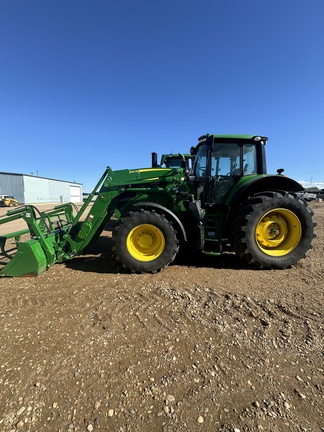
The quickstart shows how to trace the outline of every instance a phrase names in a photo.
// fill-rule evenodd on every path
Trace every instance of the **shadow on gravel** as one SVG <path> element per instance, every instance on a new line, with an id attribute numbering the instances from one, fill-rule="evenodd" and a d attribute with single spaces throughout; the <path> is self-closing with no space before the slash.
<path id="1" fill-rule="evenodd" d="M 121 269 L 112 254 L 112 243 L 111 238 L 105 237 L 100 237 L 94 244 L 87 246 L 83 254 L 76 257 L 70 260 L 65 263 L 66 267 L 72 269 L 86 272 L 105 273 L 117 274 L 118 273 L 127 273 L 127 271 Z"/>
<path id="2" fill-rule="evenodd" d="M 178 254 L 173 263 L 173 265 L 196 267 L 200 268 L 201 267 L 214 268 L 225 269 L 240 270 L 245 268 L 241 260 L 239 260 L 236 254 L 230 252 L 226 252 L 219 256 L 213 256 L 205 255 L 196 250 L 188 250 L 182 251 L 180 250 Z"/>
<path id="3" fill-rule="evenodd" d="M 87 247 L 83 255 L 80 255 L 65 263 L 66 267 L 72 269 L 86 272 L 107 273 L 115 274 L 120 273 L 128 274 L 130 272 L 124 269 L 122 269 L 115 259 L 112 253 L 112 242 L 111 238 L 105 237 L 100 237 L 96 243 Z M 195 250 L 181 250 L 181 248 L 174 261 L 170 266 L 185 266 L 187 267 L 225 269 L 240 270 L 247 269 L 234 253 L 226 252 L 220 256 L 210 256 L 204 255 Z"/>

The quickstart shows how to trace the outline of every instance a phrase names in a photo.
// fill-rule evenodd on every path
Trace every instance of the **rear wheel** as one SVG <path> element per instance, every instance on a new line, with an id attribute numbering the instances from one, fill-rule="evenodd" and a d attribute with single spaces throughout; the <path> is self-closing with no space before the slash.
<path id="1" fill-rule="evenodd" d="M 121 222 L 116 227 L 113 233 L 114 253 L 117 259 L 124 267 L 136 272 L 149 272 L 154 273 L 165 267 L 173 261 L 179 249 L 176 233 L 172 226 L 171 222 L 166 219 L 164 215 L 157 214 L 153 211 L 140 210 L 142 212 L 132 212 L 127 216 L 121 219 Z"/>
<path id="2" fill-rule="evenodd" d="M 291 265 L 297 263 L 301 258 L 305 258 L 307 251 L 312 247 L 311 243 L 315 236 L 314 231 L 316 224 L 314 218 L 314 214 L 305 202 L 299 198 L 288 193 L 284 194 L 272 192 L 263 195 L 252 197 L 238 212 L 233 224 L 233 238 L 234 250 L 245 262 L 258 268 L 286 268 Z"/>

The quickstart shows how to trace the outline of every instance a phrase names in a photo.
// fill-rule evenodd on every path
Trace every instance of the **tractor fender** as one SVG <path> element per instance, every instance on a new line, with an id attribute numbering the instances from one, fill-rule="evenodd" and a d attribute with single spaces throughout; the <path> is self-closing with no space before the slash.
<path id="1" fill-rule="evenodd" d="M 167 208 L 157 203 L 151 202 L 138 202 L 133 204 L 134 207 L 139 207 L 144 208 L 144 207 L 148 208 L 157 209 L 159 213 L 163 212 L 162 213 L 166 214 L 169 219 L 174 222 L 180 228 L 182 235 L 184 241 L 187 241 L 187 236 L 186 231 L 180 219 L 171 211 Z"/>
<path id="2" fill-rule="evenodd" d="M 245 178 L 243 184 L 239 185 L 228 197 L 225 204 L 227 208 L 224 217 L 224 233 L 229 234 L 231 227 L 232 218 L 235 214 L 237 209 L 240 204 L 245 202 L 250 196 L 267 192 L 289 192 L 296 193 L 304 190 L 304 188 L 296 181 L 287 177 L 279 175 L 266 175 L 255 177 L 249 181 Z"/>
<path id="3" fill-rule="evenodd" d="M 294 180 L 284 176 L 276 175 L 267 175 L 263 177 L 256 177 L 250 181 L 246 182 L 240 187 L 232 194 L 228 198 L 227 205 L 232 208 L 238 204 L 246 200 L 250 196 L 255 194 L 264 192 L 269 191 L 282 191 L 295 193 L 305 190 L 299 183 Z"/>

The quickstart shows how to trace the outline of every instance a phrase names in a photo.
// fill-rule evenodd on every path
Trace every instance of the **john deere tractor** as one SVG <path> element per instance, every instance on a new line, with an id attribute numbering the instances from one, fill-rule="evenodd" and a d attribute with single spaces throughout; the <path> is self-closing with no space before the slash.
<path id="1" fill-rule="evenodd" d="M 217 256 L 225 249 L 232 248 L 245 264 L 258 269 L 284 269 L 298 262 L 312 246 L 315 223 L 313 212 L 297 194 L 304 189 L 299 183 L 282 175 L 283 170 L 279 169 L 277 174 L 267 175 L 265 149 L 267 138 L 263 136 L 245 135 L 206 135 L 199 138 L 197 145 L 191 148 L 190 156 L 193 166 L 189 170 L 184 155 L 176 155 L 185 162 L 158 167 L 155 156 L 151 167 L 113 171 L 109 166 L 81 209 L 75 215 L 71 203 L 58 206 L 48 212 L 40 212 L 32 206 L 24 206 L 7 212 L 0 225 L 21 217 L 28 224 L 25 230 L 4 235 L 0 239 L 0 245 L 5 262 L 0 274 L 4 276 L 17 276 L 33 273 L 38 274 L 56 262 L 64 262 L 82 253 L 89 244 L 95 242 L 111 218 L 118 220 L 112 236 L 114 256 L 121 266 L 133 272 L 158 272 L 174 260 L 180 248 L 194 247 L 203 254 Z M 14 241 L 16 249 L 10 254 L 6 246 Z M 95 195 L 95 201 L 91 207 L 91 201 Z M 24 240 L 26 233 L 30 238 Z"/>

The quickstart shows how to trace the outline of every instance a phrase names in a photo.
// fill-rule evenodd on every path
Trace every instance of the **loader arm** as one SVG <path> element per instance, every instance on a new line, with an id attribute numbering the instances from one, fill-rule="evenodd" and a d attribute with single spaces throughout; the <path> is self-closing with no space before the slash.
<path id="1" fill-rule="evenodd" d="M 74 207 L 72 203 L 62 204 L 47 212 L 40 212 L 36 207 L 29 205 L 23 206 L 7 212 L 5 216 L 0 219 L 0 227 L 4 228 L 10 222 L 21 219 L 26 223 L 27 227 L 19 232 L 0 234 L 0 276 L 21 276 L 25 274 L 39 274 L 56 262 L 62 262 L 75 256 L 91 239 L 97 226 L 108 213 L 109 197 L 101 205 L 94 218 L 90 211 L 84 224 L 80 223 L 80 219 L 89 206 L 92 198 L 97 190 L 103 182 L 108 181 L 111 171 L 108 166 L 91 195 L 78 212 L 73 216 Z M 9 254 L 8 249 L 13 252 Z"/>
<path id="2" fill-rule="evenodd" d="M 94 189 L 79 211 L 73 216 L 73 203 L 64 204 L 57 206 L 53 209 L 45 212 L 40 212 L 36 207 L 28 205 L 7 212 L 6 216 L 0 219 L 0 226 L 18 219 L 23 219 L 28 227 L 23 231 L 0 235 L 0 276 L 21 276 L 25 274 L 39 274 L 56 262 L 64 262 L 83 252 L 89 244 L 98 238 L 107 223 L 115 212 L 120 216 L 121 210 L 129 207 L 126 191 L 131 191 L 132 198 L 130 202 L 136 201 L 135 197 L 147 196 L 150 190 L 153 194 L 163 192 L 164 188 L 171 187 L 174 181 L 173 170 L 169 168 L 125 170 L 114 171 L 108 166 Z M 14 249 L 16 253 L 8 253 L 7 247 Z M 99 191 L 96 199 L 92 205 L 92 200 L 97 193 Z M 158 186 L 161 181 L 164 186 Z M 125 199 L 119 199 L 122 194 Z M 28 233 L 29 239 L 24 239 Z"/>

